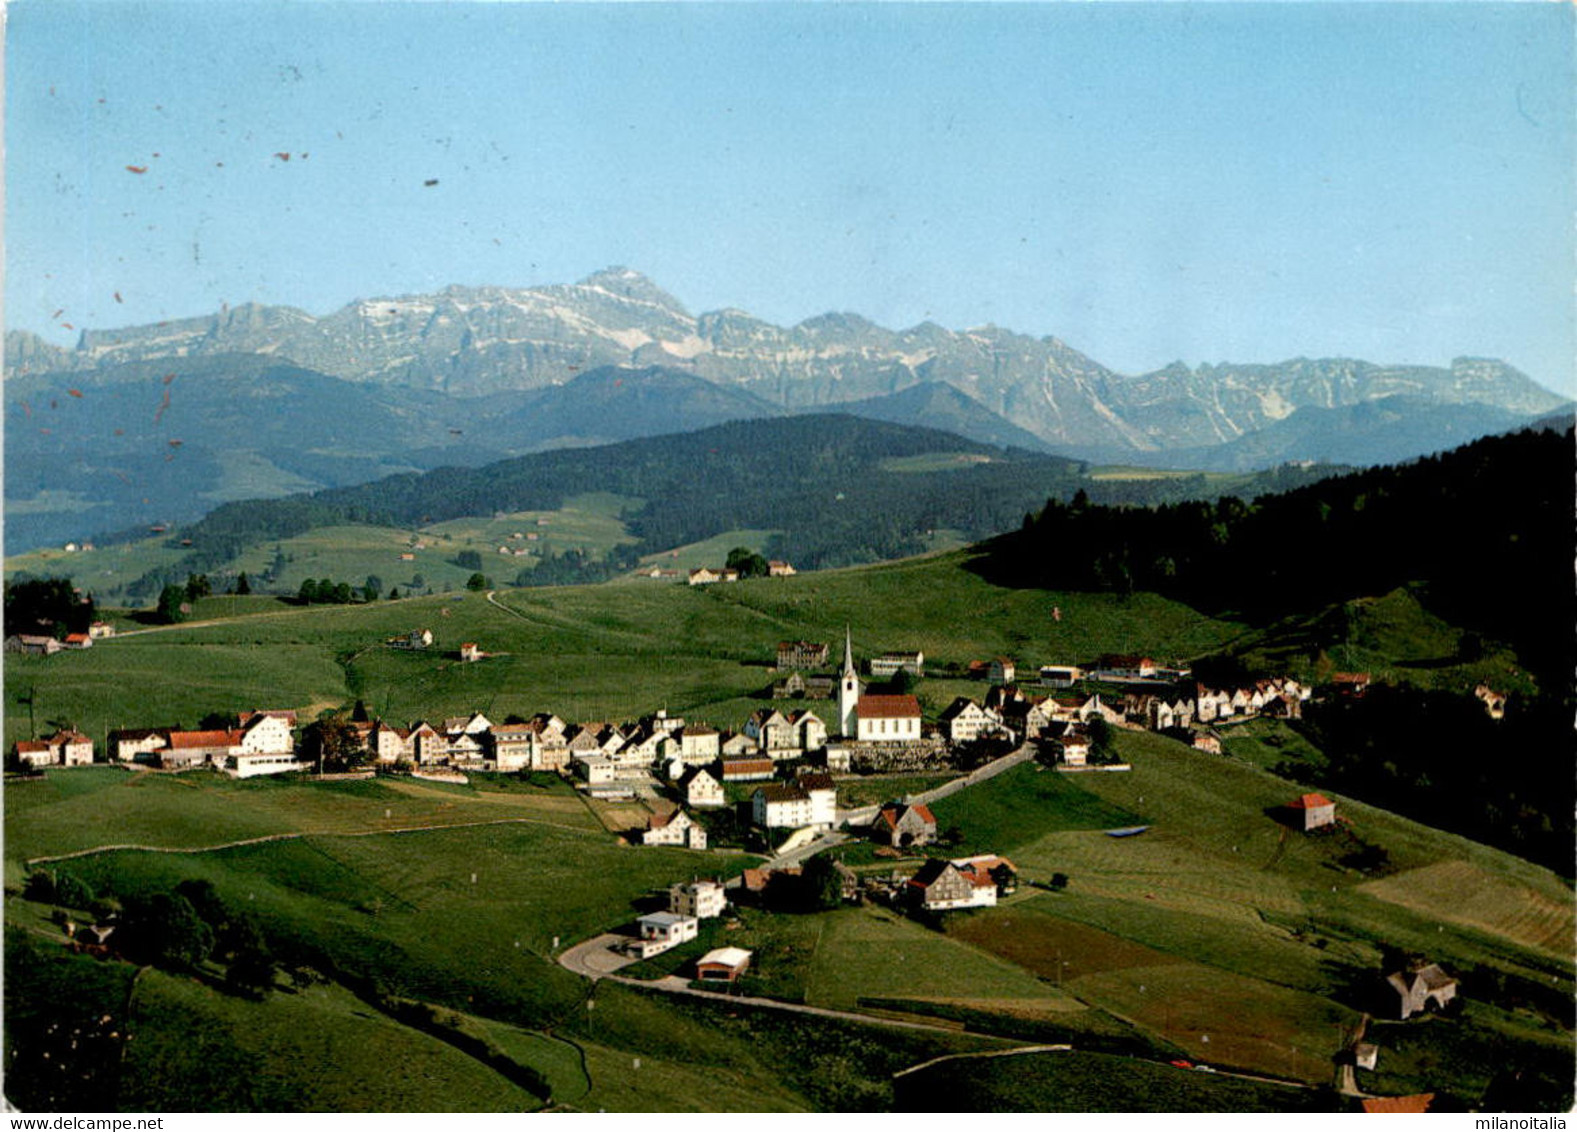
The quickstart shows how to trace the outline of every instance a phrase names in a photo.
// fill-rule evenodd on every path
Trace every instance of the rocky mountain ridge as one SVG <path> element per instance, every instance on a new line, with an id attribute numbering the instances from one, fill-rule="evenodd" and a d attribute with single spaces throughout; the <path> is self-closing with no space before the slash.
<path id="1" fill-rule="evenodd" d="M 1212 447 L 1251 435 L 1306 408 L 1334 409 L 1400 396 L 1435 405 L 1482 405 L 1531 418 L 1566 403 L 1502 361 L 1460 357 L 1448 367 L 1382 365 L 1346 358 L 1294 359 L 1274 364 L 1173 365 L 1137 377 L 1118 374 L 1054 337 L 1035 337 L 992 326 L 952 331 L 930 321 L 896 332 L 852 313 L 828 313 L 784 328 L 731 308 L 692 316 L 681 302 L 636 271 L 614 266 L 573 284 L 522 288 L 452 286 L 430 294 L 355 301 L 323 318 L 291 307 L 244 304 L 210 316 L 121 329 L 83 331 L 75 349 L 62 349 L 20 330 L 6 335 L 6 367 L 13 374 L 76 372 L 162 358 L 258 353 L 350 381 L 477 398 L 560 386 L 582 372 L 606 365 L 679 369 L 794 412 L 884 397 L 927 382 L 946 383 L 1057 450 L 1098 457 Z"/>

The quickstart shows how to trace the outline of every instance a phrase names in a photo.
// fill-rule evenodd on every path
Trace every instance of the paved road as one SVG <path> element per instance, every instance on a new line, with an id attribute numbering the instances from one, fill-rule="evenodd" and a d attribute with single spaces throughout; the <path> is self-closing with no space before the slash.
<path id="1" fill-rule="evenodd" d="M 956 1035 L 960 1032 L 956 1026 L 883 1018 L 861 1013 L 809 1006 L 767 998 L 692 989 L 683 977 L 671 976 L 656 980 L 641 980 L 615 974 L 635 960 L 611 949 L 629 937 L 607 932 L 570 948 L 558 955 L 558 962 L 567 969 L 594 982 L 604 979 L 629 986 L 700 998 L 710 1001 L 752 1006 L 781 1011 L 905 1029 L 943 1032 Z"/>
<path id="2" fill-rule="evenodd" d="M 850 835 L 834 830 L 822 834 L 813 840 L 791 851 L 772 858 L 765 863 L 768 868 L 779 869 L 791 867 L 825 850 L 850 841 Z"/>
<path id="3" fill-rule="evenodd" d="M 1008 754 L 982 765 L 971 772 L 942 784 L 930 790 L 907 797 L 909 804 L 927 804 L 949 796 L 969 787 L 986 781 L 1033 758 L 1036 752 L 1034 745 L 1026 743 Z M 849 810 L 840 810 L 837 814 L 839 822 L 857 826 L 868 824 L 876 815 L 881 807 L 875 805 Z"/>

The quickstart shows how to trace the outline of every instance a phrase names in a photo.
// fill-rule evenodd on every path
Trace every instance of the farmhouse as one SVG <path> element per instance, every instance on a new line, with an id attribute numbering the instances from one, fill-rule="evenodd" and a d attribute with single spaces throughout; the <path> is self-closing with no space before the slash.
<path id="1" fill-rule="evenodd" d="M 1057 755 L 1063 765 L 1074 767 L 1087 766 L 1091 747 L 1091 740 L 1088 734 L 1075 726 L 1068 726 L 1061 735 L 1049 741 L 1053 752 Z"/>
<path id="2" fill-rule="evenodd" d="M 967 697 L 959 697 L 940 715 L 939 724 L 945 737 L 954 744 L 972 743 L 981 738 L 1007 731 L 1002 718 L 995 710 L 986 709 Z"/>
<path id="3" fill-rule="evenodd" d="M 481 660 L 485 655 L 477 644 L 473 642 L 465 642 L 460 645 L 459 652 L 459 659 L 463 662 L 473 662 Z"/>
<path id="4" fill-rule="evenodd" d="M 147 761 L 145 757 L 168 746 L 169 728 L 112 729 L 108 737 L 108 756 L 113 761 Z"/>
<path id="5" fill-rule="evenodd" d="M 182 731 L 177 730 L 168 732 L 168 747 L 156 752 L 161 765 L 168 769 L 188 768 L 211 762 L 222 766 L 231 755 L 243 752 L 243 732 L 222 730 Z"/>
<path id="6" fill-rule="evenodd" d="M 931 810 L 924 804 L 907 805 L 900 803 L 890 803 L 882 806 L 871 826 L 873 838 L 886 841 L 893 848 L 905 848 L 923 846 L 937 840 L 937 822 Z"/>
<path id="7" fill-rule="evenodd" d="M 780 641 L 777 646 L 777 669 L 782 670 L 789 670 L 819 668 L 827 665 L 830 651 L 829 644 L 822 642 L 820 643 L 801 641 Z"/>
<path id="8" fill-rule="evenodd" d="M 992 658 L 988 666 L 988 680 L 994 684 L 1004 684 L 1013 682 L 1016 674 L 1016 667 L 1013 660 L 1003 657 Z"/>
<path id="9" fill-rule="evenodd" d="M 685 772 L 679 783 L 679 788 L 687 804 L 694 808 L 712 808 L 724 806 L 726 802 L 725 792 L 721 783 L 703 767 L 693 767 Z"/>
<path id="10" fill-rule="evenodd" d="M 752 795 L 752 816 L 755 823 L 765 828 L 831 828 L 836 822 L 836 789 L 831 778 L 822 774 L 808 774 L 790 783 L 772 784 L 758 788 Z"/>
<path id="11" fill-rule="evenodd" d="M 654 814 L 649 819 L 647 828 L 642 835 L 642 844 L 649 846 L 681 846 L 693 849 L 705 849 L 707 844 L 705 828 L 696 823 L 682 810 L 675 810 L 670 815 Z"/>
<path id="12" fill-rule="evenodd" d="M 82 650 L 92 647 L 93 639 L 88 633 L 68 633 L 62 643 L 62 647 L 66 649 Z"/>
<path id="13" fill-rule="evenodd" d="M 698 920 L 721 916 L 727 904 L 726 891 L 723 885 L 714 880 L 697 880 L 687 884 L 676 884 L 669 888 L 669 911 L 682 916 L 692 917 Z"/>
<path id="14" fill-rule="evenodd" d="M 270 710 L 241 712 L 238 718 L 242 737 L 241 747 L 248 754 L 289 754 L 294 748 L 292 729 L 296 721 L 296 714 L 291 711 Z"/>
<path id="15" fill-rule="evenodd" d="M 1308 831 L 1335 823 L 1335 803 L 1321 794 L 1308 793 L 1288 804 L 1288 809 L 1303 831 Z"/>
<path id="16" fill-rule="evenodd" d="M 759 752 L 770 758 L 783 758 L 798 750 L 798 739 L 787 717 L 773 709 L 761 709 L 752 713 L 744 723 L 741 733 L 756 741 Z"/>
<path id="17" fill-rule="evenodd" d="M 96 640 L 115 636 L 115 627 L 110 623 L 102 621 L 95 621 L 89 627 L 89 636 Z"/>
<path id="18" fill-rule="evenodd" d="M 1427 1009 L 1442 1009 L 1456 997 L 1458 981 L 1448 975 L 1437 963 L 1419 963 L 1410 964 L 1406 969 L 1386 975 L 1386 981 L 1399 997 L 1399 1015 L 1402 1020 Z"/>
<path id="19" fill-rule="evenodd" d="M 768 560 L 768 577 L 787 577 L 797 575 L 797 570 L 789 563 L 783 560 Z"/>
<path id="20" fill-rule="evenodd" d="M 93 761 L 93 743 L 87 736 L 73 730 L 63 729 L 41 741 L 18 741 L 13 748 L 14 753 L 20 761 L 32 766 L 73 766 L 90 765 Z"/>
<path id="21" fill-rule="evenodd" d="M 967 872 L 951 861 L 931 859 L 907 883 L 907 890 L 912 901 L 926 911 L 942 911 L 961 908 L 995 906 L 998 894 L 997 882 L 986 872 L 972 869 Z"/>
<path id="22" fill-rule="evenodd" d="M 726 981 L 732 983 L 742 976 L 748 968 L 752 954 L 749 950 L 736 947 L 725 947 L 710 951 L 700 958 L 696 965 L 697 979 L 706 982 Z"/>
<path id="23" fill-rule="evenodd" d="M 4 644 L 5 651 L 34 655 L 53 655 L 64 647 L 52 637 L 27 634 L 17 634 L 6 638 Z"/>
<path id="24" fill-rule="evenodd" d="M 413 629 L 404 636 L 391 639 L 389 643 L 395 647 L 413 650 L 419 650 L 428 648 L 434 643 L 434 637 L 430 630 L 424 629 Z"/>

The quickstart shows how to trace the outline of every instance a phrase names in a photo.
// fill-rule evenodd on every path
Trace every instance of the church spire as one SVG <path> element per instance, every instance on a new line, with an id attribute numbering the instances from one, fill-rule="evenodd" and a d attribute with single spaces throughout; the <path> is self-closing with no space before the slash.
<path id="1" fill-rule="evenodd" d="M 842 673 L 845 678 L 853 677 L 857 675 L 852 656 L 852 639 L 849 627 L 846 623 L 845 659 Z"/>

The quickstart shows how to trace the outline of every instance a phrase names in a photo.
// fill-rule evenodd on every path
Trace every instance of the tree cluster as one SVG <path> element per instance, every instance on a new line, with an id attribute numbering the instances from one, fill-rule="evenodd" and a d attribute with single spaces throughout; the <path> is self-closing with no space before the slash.
<path id="1" fill-rule="evenodd" d="M 4 619 L 7 633 L 25 632 L 63 637 L 68 633 L 85 633 L 97 616 L 92 597 L 78 594 L 69 578 L 50 578 L 38 579 L 21 576 L 4 585 Z"/>

